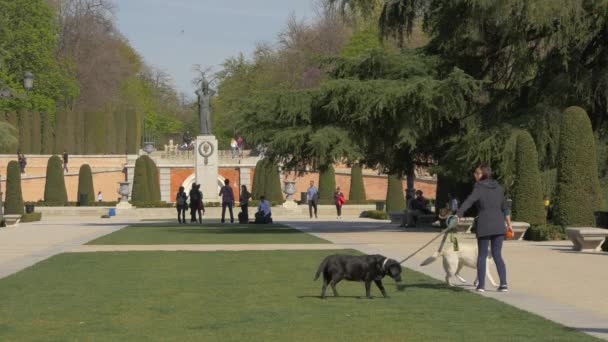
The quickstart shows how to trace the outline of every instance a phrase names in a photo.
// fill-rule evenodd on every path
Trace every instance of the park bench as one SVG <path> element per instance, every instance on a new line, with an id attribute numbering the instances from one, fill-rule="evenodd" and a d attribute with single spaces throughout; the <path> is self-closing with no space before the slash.
<path id="1" fill-rule="evenodd" d="M 608 236 L 608 229 L 595 228 L 591 227 L 573 227 L 571 228 L 566 228 L 566 233 L 568 237 L 573 243 L 573 249 L 577 251 L 600 251 L 603 243 Z"/>
<path id="2" fill-rule="evenodd" d="M 14 227 L 18 226 L 19 223 L 22 215 L 17 214 L 15 215 L 3 215 L 4 221 L 7 227 Z"/>

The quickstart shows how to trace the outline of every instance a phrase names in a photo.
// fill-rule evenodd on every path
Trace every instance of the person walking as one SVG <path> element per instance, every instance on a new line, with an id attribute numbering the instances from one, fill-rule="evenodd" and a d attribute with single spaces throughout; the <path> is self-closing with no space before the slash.
<path id="1" fill-rule="evenodd" d="M 103 195 L 101 191 L 99 191 L 97 195 L 97 198 L 98 202 L 103 202 Z"/>
<path id="2" fill-rule="evenodd" d="M 176 207 L 178 214 L 178 221 L 181 225 L 186 223 L 185 216 L 186 211 L 188 207 L 188 205 L 187 201 L 188 197 L 183 186 L 180 186 L 178 193 L 176 195 Z"/>
<path id="3" fill-rule="evenodd" d="M 341 219 L 342 207 L 345 202 L 346 204 L 346 200 L 344 195 L 341 191 L 339 186 L 338 188 L 337 186 L 335 194 L 334 192 L 334 197 L 337 213 L 337 219 Z"/>
<path id="4" fill-rule="evenodd" d="M 233 211 L 234 199 L 234 195 L 232 187 L 230 186 L 230 182 L 227 178 L 224 182 L 225 186 L 222 187 L 218 195 L 222 197 L 222 210 L 221 223 L 225 223 L 225 216 L 226 208 L 228 207 L 230 215 L 230 223 L 234 223 Z"/>
<path id="5" fill-rule="evenodd" d="M 311 219 L 313 218 L 313 208 L 314 210 L 314 217 L 316 218 L 318 217 L 317 212 L 318 190 L 314 185 L 314 181 L 311 180 L 310 183 L 309 187 L 307 191 L 307 198 L 309 210 L 309 214 Z"/>
<path id="6" fill-rule="evenodd" d="M 25 174 L 25 169 L 27 164 L 27 160 L 25 156 L 25 155 L 18 153 L 18 161 L 20 168 L 21 174 Z"/>
<path id="7" fill-rule="evenodd" d="M 237 142 L 235 139 L 236 138 L 231 138 L 230 145 L 232 154 L 232 158 L 236 157 L 238 153 L 238 149 Z"/>
<path id="8" fill-rule="evenodd" d="M 492 170 L 487 164 L 483 163 L 475 169 L 474 175 L 476 182 L 473 192 L 468 197 L 462 204 L 457 213 L 458 218 L 463 217 L 465 213 L 472 205 L 476 204 L 479 210 L 476 228 L 476 233 L 478 249 L 477 272 L 479 282 L 476 290 L 479 292 L 485 292 L 486 266 L 486 262 L 488 254 L 488 247 L 490 244 L 493 259 L 496 265 L 500 280 L 500 285 L 496 291 L 503 292 L 508 292 L 507 282 L 506 267 L 502 255 L 502 247 L 507 229 L 512 229 L 510 216 L 506 215 L 508 208 L 503 189 L 492 177 Z"/>
<path id="9" fill-rule="evenodd" d="M 189 190 L 190 204 L 190 217 L 191 215 L 190 222 L 192 223 L 196 223 L 197 219 L 196 215 L 199 207 L 199 200 L 203 200 L 199 198 L 199 196 L 200 192 L 198 188 L 196 183 L 193 183 L 190 192 Z"/>
<path id="10" fill-rule="evenodd" d="M 202 216 L 204 215 L 205 211 L 205 210 L 202 191 L 200 189 L 201 185 L 197 183 L 196 189 L 198 196 L 197 195 L 198 200 L 197 202 L 196 211 L 198 214 L 198 220 L 199 224 L 202 224 Z"/>
<path id="11" fill-rule="evenodd" d="M 249 222 L 248 213 L 249 199 L 251 198 L 251 194 L 247 189 L 246 185 L 242 185 L 241 188 L 240 196 L 241 218 L 238 223 L 245 223 L 245 224 Z"/>
<path id="12" fill-rule="evenodd" d="M 63 169 L 66 174 L 68 171 L 68 155 L 67 151 L 64 150 L 63 155 L 62 153 L 63 159 Z"/>

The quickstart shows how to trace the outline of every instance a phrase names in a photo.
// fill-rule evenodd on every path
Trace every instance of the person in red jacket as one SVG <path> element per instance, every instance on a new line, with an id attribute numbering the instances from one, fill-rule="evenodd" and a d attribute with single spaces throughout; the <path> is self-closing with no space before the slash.
<path id="1" fill-rule="evenodd" d="M 336 191 L 334 194 L 334 198 L 337 211 L 337 218 L 341 220 L 342 207 L 345 202 L 346 204 L 346 200 L 344 194 L 340 191 L 340 187 L 336 187 Z"/>

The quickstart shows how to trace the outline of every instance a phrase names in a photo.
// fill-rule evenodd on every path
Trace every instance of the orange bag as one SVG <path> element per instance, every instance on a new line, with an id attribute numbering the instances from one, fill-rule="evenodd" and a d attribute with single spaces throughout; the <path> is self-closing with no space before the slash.
<path id="1" fill-rule="evenodd" d="M 513 238 L 514 234 L 513 229 L 509 227 L 507 227 L 506 235 L 505 233 L 507 239 Z"/>

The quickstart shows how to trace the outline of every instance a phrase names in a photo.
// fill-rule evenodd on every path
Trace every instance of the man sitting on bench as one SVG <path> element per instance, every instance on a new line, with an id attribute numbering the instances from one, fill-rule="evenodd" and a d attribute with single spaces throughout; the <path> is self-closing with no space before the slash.
<path id="1" fill-rule="evenodd" d="M 407 212 L 407 223 L 406 227 L 415 227 L 419 216 L 425 214 L 431 214 L 431 212 L 428 208 L 427 201 L 423 195 L 423 191 L 419 190 L 415 192 L 417 197 L 410 201 L 409 206 Z"/>
<path id="2" fill-rule="evenodd" d="M 260 196 L 260 204 L 259 204 L 257 213 L 255 215 L 255 223 L 264 224 L 268 224 L 272 223 L 271 212 L 271 206 L 269 202 L 265 199 L 265 196 Z"/>

